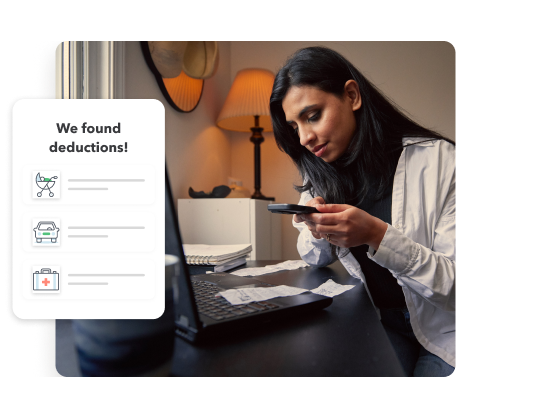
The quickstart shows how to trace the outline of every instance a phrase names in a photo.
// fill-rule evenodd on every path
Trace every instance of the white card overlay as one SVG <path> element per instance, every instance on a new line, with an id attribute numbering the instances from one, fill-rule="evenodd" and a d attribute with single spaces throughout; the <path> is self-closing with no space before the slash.
<path id="1" fill-rule="evenodd" d="M 164 220 L 165 118 L 163 105 L 157 100 L 21 100 L 13 108 L 13 219 L 12 230 L 13 278 L 12 289 L 14 314 L 23 319 L 151 319 L 159 317 L 164 311 Z"/>

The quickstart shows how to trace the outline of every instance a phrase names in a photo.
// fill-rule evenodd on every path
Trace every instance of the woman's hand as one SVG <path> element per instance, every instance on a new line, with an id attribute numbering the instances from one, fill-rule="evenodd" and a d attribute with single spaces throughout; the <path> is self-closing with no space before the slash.
<path id="1" fill-rule="evenodd" d="M 317 239 L 321 239 L 322 237 L 321 235 L 315 232 L 315 224 L 302 217 L 306 214 L 294 214 L 293 217 L 294 222 L 299 223 L 303 222 L 307 225 L 309 230 L 311 231 L 313 236 Z M 319 204 L 326 204 L 322 197 L 318 196 L 311 200 L 306 203 L 305 206 L 311 206 L 313 207 Z"/>
<path id="2" fill-rule="evenodd" d="M 349 205 L 339 204 L 318 204 L 308 206 L 315 206 L 320 213 L 297 215 L 306 224 L 314 237 L 327 239 L 330 243 L 343 248 L 348 248 L 366 244 L 375 250 L 377 250 L 387 230 L 387 224 L 383 221 L 358 208 Z M 309 203 L 322 198 L 317 198 L 307 203 Z"/>

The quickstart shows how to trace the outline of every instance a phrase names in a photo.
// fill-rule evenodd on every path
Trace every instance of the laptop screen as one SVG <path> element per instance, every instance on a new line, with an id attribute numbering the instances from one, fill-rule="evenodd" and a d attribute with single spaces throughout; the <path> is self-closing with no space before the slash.
<path id="1" fill-rule="evenodd" d="M 165 254 L 176 255 L 180 260 L 179 276 L 177 281 L 178 287 L 175 291 L 176 297 L 175 304 L 176 322 L 187 328 L 198 330 L 201 326 L 196 308 L 194 303 L 188 267 L 185 260 L 178 222 L 169 180 L 168 173 L 165 166 Z"/>

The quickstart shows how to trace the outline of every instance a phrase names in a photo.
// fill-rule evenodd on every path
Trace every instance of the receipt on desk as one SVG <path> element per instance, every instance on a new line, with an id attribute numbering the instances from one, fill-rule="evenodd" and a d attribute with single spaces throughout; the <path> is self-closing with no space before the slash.
<path id="1" fill-rule="evenodd" d="M 269 265 L 264 267 L 256 267 L 246 268 L 231 272 L 229 273 L 231 274 L 243 277 L 246 276 L 256 276 L 268 274 L 284 270 L 294 270 L 300 268 L 308 267 L 309 265 L 305 262 L 301 260 L 289 260 L 284 262 L 273 265 Z"/>
<path id="2" fill-rule="evenodd" d="M 230 303 L 234 305 L 244 304 L 254 302 L 258 302 L 279 297 L 293 296 L 307 292 L 309 290 L 283 285 L 282 286 L 254 288 L 232 289 L 218 293 Z M 324 296 L 333 297 L 352 289 L 356 285 L 342 285 L 335 283 L 331 278 L 317 288 L 309 291 Z"/>
<path id="3" fill-rule="evenodd" d="M 332 297 L 336 296 L 355 287 L 355 285 L 341 285 L 334 282 L 331 278 L 323 284 L 317 288 L 310 291 L 323 296 Z"/>
<path id="4" fill-rule="evenodd" d="M 274 287 L 256 288 L 232 289 L 220 292 L 220 296 L 224 297 L 227 301 L 233 305 L 244 304 L 254 302 L 258 302 L 279 297 L 294 296 L 308 291 L 307 289 L 303 289 L 283 285 Z"/>

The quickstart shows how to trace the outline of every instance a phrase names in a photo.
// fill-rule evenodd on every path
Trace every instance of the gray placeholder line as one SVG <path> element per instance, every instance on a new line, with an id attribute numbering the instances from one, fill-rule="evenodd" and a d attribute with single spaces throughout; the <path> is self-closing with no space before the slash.
<path id="1" fill-rule="evenodd" d="M 108 188 L 68 188 L 68 190 L 108 190 Z"/>
<path id="2" fill-rule="evenodd" d="M 106 238 L 109 236 L 107 235 L 68 235 L 69 238 Z"/>
<path id="3" fill-rule="evenodd" d="M 68 274 L 68 276 L 73 277 L 137 277 L 141 277 L 146 275 L 144 274 Z"/>
<path id="4" fill-rule="evenodd" d="M 108 282 L 68 282 L 68 285 L 108 285 Z"/>
<path id="5" fill-rule="evenodd" d="M 68 229 L 145 229 L 145 227 L 143 226 L 69 226 Z"/>
<path id="6" fill-rule="evenodd" d="M 145 182 L 145 179 L 68 179 L 68 182 Z"/>

